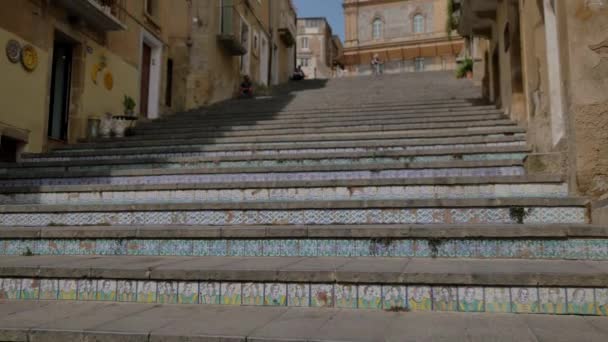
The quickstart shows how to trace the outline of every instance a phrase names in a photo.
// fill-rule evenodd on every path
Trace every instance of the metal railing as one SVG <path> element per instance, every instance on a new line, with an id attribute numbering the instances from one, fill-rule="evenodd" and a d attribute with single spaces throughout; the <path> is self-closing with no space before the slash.
<path id="1" fill-rule="evenodd" d="M 115 18 L 121 22 L 125 23 L 126 17 L 126 10 L 125 8 L 126 4 L 126 0 L 84 0 L 87 1 L 91 1 L 99 5 L 104 13 Z"/>

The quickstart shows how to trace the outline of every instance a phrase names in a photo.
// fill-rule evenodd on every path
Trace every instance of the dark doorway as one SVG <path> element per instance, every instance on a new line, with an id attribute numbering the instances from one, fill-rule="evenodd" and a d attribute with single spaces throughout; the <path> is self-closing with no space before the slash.
<path id="1" fill-rule="evenodd" d="M 492 59 L 493 79 L 494 101 L 497 107 L 501 107 L 502 105 L 501 87 L 500 80 L 501 75 L 500 74 L 500 69 L 499 65 L 500 61 L 499 56 L 499 50 L 497 46 L 493 53 Z"/>
<path id="2" fill-rule="evenodd" d="M 21 148 L 24 144 L 20 141 L 6 136 L 0 136 L 0 162 L 6 162 L 13 163 L 17 161 L 18 154 Z"/>
<path id="3" fill-rule="evenodd" d="M 67 140 L 68 125 L 71 82 L 72 66 L 73 44 L 58 34 L 54 42 L 52 64 L 52 74 L 48 129 L 48 137 L 59 140 Z"/>
<path id="4" fill-rule="evenodd" d="M 148 113 L 149 90 L 150 84 L 150 76 L 151 58 L 152 48 L 145 43 L 143 43 L 142 50 L 141 80 L 140 89 L 140 113 L 142 117 L 147 117 Z"/>

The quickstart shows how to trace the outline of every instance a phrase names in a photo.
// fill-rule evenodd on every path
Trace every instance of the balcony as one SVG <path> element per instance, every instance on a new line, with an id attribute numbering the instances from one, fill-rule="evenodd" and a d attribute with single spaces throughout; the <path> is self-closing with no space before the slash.
<path id="1" fill-rule="evenodd" d="M 244 55 L 248 52 L 246 47 L 249 28 L 243 22 L 241 16 L 234 6 L 230 5 L 220 7 L 220 18 L 221 20 L 220 31 L 217 37 L 218 40 L 225 50 L 232 56 L 239 56 Z"/>
<path id="2" fill-rule="evenodd" d="M 116 31 L 127 29 L 123 22 L 124 18 L 124 0 L 55 0 L 55 2 L 66 9 L 70 15 L 81 19 L 93 28 L 103 31 Z"/>
<path id="3" fill-rule="evenodd" d="M 295 22 L 295 18 L 288 13 L 285 12 L 281 14 L 280 23 L 278 31 L 280 37 L 283 42 L 289 47 L 295 45 L 296 39 L 296 34 L 297 30 Z"/>

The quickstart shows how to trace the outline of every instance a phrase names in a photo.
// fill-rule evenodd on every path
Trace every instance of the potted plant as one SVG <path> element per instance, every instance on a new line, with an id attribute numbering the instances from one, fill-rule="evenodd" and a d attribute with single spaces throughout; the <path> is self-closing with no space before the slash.
<path id="1" fill-rule="evenodd" d="M 461 63 L 460 63 L 457 69 L 456 74 L 457 78 L 462 78 L 466 77 L 468 79 L 472 79 L 473 77 L 473 60 L 469 58 L 464 59 Z"/>
<path id="2" fill-rule="evenodd" d="M 113 119 L 113 132 L 116 137 L 125 137 L 125 131 L 132 126 L 132 124 L 138 119 L 134 114 L 134 109 L 136 104 L 133 98 L 125 94 L 123 101 L 124 115 L 114 116 Z"/>

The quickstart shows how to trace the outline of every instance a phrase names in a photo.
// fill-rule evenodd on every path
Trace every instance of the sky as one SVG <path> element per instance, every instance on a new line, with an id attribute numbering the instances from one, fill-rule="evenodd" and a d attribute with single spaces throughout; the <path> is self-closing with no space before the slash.
<path id="1" fill-rule="evenodd" d="M 343 42 L 344 40 L 344 20 L 342 4 L 342 0 L 293 0 L 298 13 L 298 17 L 326 17 L 332 28 L 333 33 L 339 35 Z"/>

